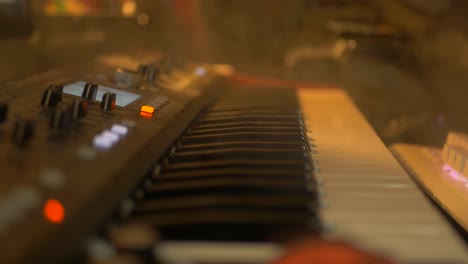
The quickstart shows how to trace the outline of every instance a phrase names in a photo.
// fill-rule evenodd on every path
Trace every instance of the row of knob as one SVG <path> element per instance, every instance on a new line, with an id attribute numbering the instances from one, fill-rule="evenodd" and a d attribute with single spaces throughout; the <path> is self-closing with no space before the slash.
<path id="1" fill-rule="evenodd" d="M 53 108 L 58 106 L 61 101 L 62 103 L 63 93 L 63 85 L 50 85 L 46 90 L 43 95 L 41 101 L 41 105 L 45 107 Z M 101 109 L 108 111 L 112 111 L 115 107 L 116 101 L 116 93 L 105 93 L 102 98 L 101 103 Z M 90 83 L 86 83 L 81 96 L 84 100 L 91 101 L 96 99 L 98 88 L 97 84 Z M 78 110 L 81 108 L 77 108 Z"/>
<path id="2" fill-rule="evenodd" d="M 50 121 L 50 127 L 55 130 L 67 129 L 72 123 L 85 117 L 89 106 L 89 102 L 96 99 L 98 89 L 98 85 L 91 83 L 86 83 L 82 95 L 82 99 L 75 99 L 69 107 L 60 107 L 63 97 L 63 86 L 59 85 L 50 85 L 44 92 L 40 103 L 42 107 L 53 108 Z M 35 128 L 35 123 L 33 120 L 25 119 L 17 119 L 15 122 L 13 132 L 13 141 L 19 145 L 22 145 L 30 140 L 34 136 Z M 111 111 L 115 109 L 116 101 L 116 93 L 105 93 L 102 98 L 100 109 L 107 111 Z M 9 108 L 7 103 L 0 102 L 0 123 L 6 122 Z"/>
<path id="3" fill-rule="evenodd" d="M 120 68 L 117 69 L 114 76 L 114 81 L 119 87 L 130 88 L 139 88 L 142 82 L 145 81 L 151 83 L 155 81 L 159 72 L 161 68 L 154 65 L 142 64 L 138 66 L 137 72 L 131 71 Z"/>
<path id="4" fill-rule="evenodd" d="M 14 142 L 21 144 L 29 140 L 34 135 L 35 125 L 34 121 L 30 120 L 21 119 L 17 119 L 14 127 L 12 136 Z M 8 112 L 9 108 L 7 103 L 3 102 L 0 102 L 0 124 L 5 122 L 7 119 Z"/>

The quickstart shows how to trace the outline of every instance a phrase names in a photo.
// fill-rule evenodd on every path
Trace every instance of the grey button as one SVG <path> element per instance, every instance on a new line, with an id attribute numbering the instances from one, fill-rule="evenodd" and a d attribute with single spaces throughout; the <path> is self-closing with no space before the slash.
<path id="1" fill-rule="evenodd" d="M 7 224 L 14 223 L 18 221 L 25 216 L 25 211 L 23 207 L 19 206 L 16 202 L 12 197 L 9 197 L 4 200 L 0 202 L 0 222 L 6 223 Z"/>
<path id="2" fill-rule="evenodd" d="M 123 119 L 121 122 L 121 124 L 126 126 L 130 128 L 135 128 L 137 124 L 136 123 L 135 121 L 128 119 Z"/>
<path id="3" fill-rule="evenodd" d="M 41 171 L 39 177 L 41 183 L 44 187 L 52 189 L 57 189 L 62 188 L 65 184 L 66 180 L 65 175 L 63 171 L 57 168 L 49 167 L 51 168 L 46 168 Z"/>
<path id="4" fill-rule="evenodd" d="M 21 186 L 16 188 L 12 194 L 12 198 L 13 196 L 15 200 L 15 202 L 18 206 L 23 207 L 27 209 L 36 209 L 40 207 L 41 203 L 41 196 L 38 190 L 32 187 L 25 186 Z"/>
<path id="5" fill-rule="evenodd" d="M 39 192 L 35 189 L 31 187 L 25 186 L 18 186 L 11 192 L 6 195 L 0 199 L 0 235 L 4 234 L 8 231 L 10 226 L 21 220 L 25 218 L 30 210 L 40 207 L 41 203 L 41 197 Z"/>
<path id="6" fill-rule="evenodd" d="M 113 256 L 116 254 L 116 251 L 111 244 L 107 241 L 102 239 L 97 238 L 93 238 L 88 241 L 87 246 L 88 254 L 90 257 L 103 258 Z"/>
<path id="7" fill-rule="evenodd" d="M 97 154 L 95 150 L 92 147 L 88 146 L 82 146 L 78 148 L 77 153 L 77 154 L 80 159 L 87 160 L 93 160 L 95 159 Z"/>

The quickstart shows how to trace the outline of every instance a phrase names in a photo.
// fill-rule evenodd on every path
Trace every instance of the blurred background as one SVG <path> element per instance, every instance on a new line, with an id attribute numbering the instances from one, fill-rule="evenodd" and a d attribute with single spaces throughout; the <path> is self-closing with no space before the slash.
<path id="1" fill-rule="evenodd" d="M 468 123 L 465 115 L 468 111 L 468 22 L 466 18 L 468 1 L 460 0 L 259 0 L 0 0 L 0 81 L 15 79 L 57 66 L 68 64 L 85 63 L 101 53 L 130 52 L 149 49 L 161 51 L 182 59 L 233 64 L 238 71 L 260 77 L 290 80 L 326 86 L 339 86 L 346 90 L 386 144 L 402 142 L 441 146 L 448 130 L 468 131 Z"/>

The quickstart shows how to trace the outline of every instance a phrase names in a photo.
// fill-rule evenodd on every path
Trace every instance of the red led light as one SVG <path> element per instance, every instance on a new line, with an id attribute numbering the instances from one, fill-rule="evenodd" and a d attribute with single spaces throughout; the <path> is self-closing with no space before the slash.
<path id="1" fill-rule="evenodd" d="M 43 210 L 44 216 L 46 219 L 48 221 L 55 224 L 59 224 L 63 222 L 65 217 L 65 209 L 61 202 L 55 199 L 48 199 L 44 205 Z"/>
<path id="2" fill-rule="evenodd" d="M 155 108 L 151 106 L 149 106 L 145 105 L 141 107 L 140 111 L 145 113 L 152 114 L 155 112 Z"/>

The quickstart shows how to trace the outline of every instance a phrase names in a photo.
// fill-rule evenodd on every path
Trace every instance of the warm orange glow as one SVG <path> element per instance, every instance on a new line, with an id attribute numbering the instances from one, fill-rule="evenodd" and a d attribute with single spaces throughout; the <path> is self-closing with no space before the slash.
<path id="1" fill-rule="evenodd" d="M 395 262 L 385 256 L 382 256 L 377 253 L 365 251 L 355 248 L 351 245 L 337 241 L 326 241 L 314 239 L 307 239 L 309 240 L 300 241 L 296 244 L 292 244 L 288 249 L 284 255 L 271 264 L 307 264 L 311 263 L 316 264 L 327 264 L 331 263 L 336 264 L 358 264 L 356 263 L 365 264 L 395 264 Z"/>
<path id="2" fill-rule="evenodd" d="M 142 106 L 141 108 L 141 112 L 152 114 L 153 114 L 155 110 L 154 107 L 148 106 L 144 105 L 146 106 Z"/>
<path id="3" fill-rule="evenodd" d="M 55 199 L 51 199 L 47 200 L 44 206 L 43 211 L 45 217 L 47 221 L 52 222 L 50 223 L 58 224 L 62 223 L 65 217 L 65 209 L 61 202 Z"/>
<path id="4" fill-rule="evenodd" d="M 145 112 L 140 112 L 140 116 L 147 118 L 151 118 L 152 116 L 152 114 Z"/>
<path id="5" fill-rule="evenodd" d="M 137 6 L 135 1 L 133 0 L 129 0 L 122 3 L 121 12 L 124 17 L 129 17 L 134 15 L 136 11 Z"/>

